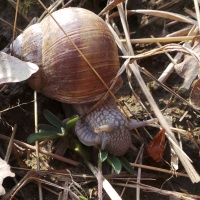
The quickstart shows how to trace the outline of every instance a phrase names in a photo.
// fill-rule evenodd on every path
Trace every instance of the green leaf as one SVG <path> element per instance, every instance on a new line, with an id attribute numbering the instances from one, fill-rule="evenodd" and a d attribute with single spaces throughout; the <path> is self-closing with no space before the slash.
<path id="1" fill-rule="evenodd" d="M 43 112 L 44 115 L 47 120 L 54 126 L 60 129 L 62 128 L 60 127 L 64 127 L 62 121 L 57 117 L 49 111 L 45 109 Z"/>
<path id="2" fill-rule="evenodd" d="M 58 133 L 53 132 L 49 133 L 51 132 L 46 133 L 48 132 L 42 132 L 40 133 L 36 133 L 29 135 L 27 139 L 28 143 L 32 143 L 36 141 L 42 141 L 48 139 L 52 139 L 58 137 Z"/>
<path id="3" fill-rule="evenodd" d="M 119 174 L 121 172 L 122 166 L 121 162 L 120 161 L 117 157 L 114 156 L 109 154 L 107 158 L 108 163 L 112 166 L 116 173 Z"/>
<path id="4" fill-rule="evenodd" d="M 100 150 L 99 155 L 100 162 L 104 162 L 107 158 L 108 157 L 108 153 L 109 152 L 105 151 Z"/>
<path id="5" fill-rule="evenodd" d="M 118 158 L 120 161 L 122 165 L 130 174 L 134 174 L 134 169 L 131 165 L 130 162 L 123 157 L 118 157 Z"/>
<path id="6" fill-rule="evenodd" d="M 66 129 L 65 129 L 67 133 L 68 133 L 70 129 L 74 126 L 76 122 L 79 118 L 78 116 L 72 116 L 72 118 L 68 121 L 67 121 L 66 125 Z"/>
<path id="7" fill-rule="evenodd" d="M 61 131 L 61 130 L 51 125 L 43 124 L 39 124 L 38 127 L 39 133 L 43 132 L 43 133 L 47 132 L 45 133 L 53 133 Z"/>
<path id="8" fill-rule="evenodd" d="M 79 196 L 79 200 L 89 200 L 87 198 L 83 196 Z"/>

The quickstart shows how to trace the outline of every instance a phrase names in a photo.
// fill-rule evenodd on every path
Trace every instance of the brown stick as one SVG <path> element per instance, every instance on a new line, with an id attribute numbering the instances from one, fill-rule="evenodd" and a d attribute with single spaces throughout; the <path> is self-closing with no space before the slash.
<path id="1" fill-rule="evenodd" d="M 76 166 L 80 164 L 80 163 L 70 159 L 66 158 L 63 157 L 49 152 L 44 150 L 39 149 L 40 154 L 41 153 L 52 157 L 63 162 L 65 162 L 72 165 Z M 20 141 L 15 139 L 14 138 L 14 143 L 15 143 L 24 147 L 28 149 L 36 150 L 36 147 Z M 11 138 L 4 135 L 0 134 L 0 138 L 4 140 L 9 141 L 10 139 Z"/>

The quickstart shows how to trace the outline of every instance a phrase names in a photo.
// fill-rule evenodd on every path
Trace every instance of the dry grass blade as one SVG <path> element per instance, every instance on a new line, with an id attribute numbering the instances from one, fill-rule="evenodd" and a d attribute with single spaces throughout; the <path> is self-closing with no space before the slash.
<path id="1" fill-rule="evenodd" d="M 19 4 L 19 0 L 17 0 L 16 7 L 15 15 L 14 22 L 13 34 L 12 39 L 12 43 L 14 41 L 15 37 L 16 25 L 18 12 Z M 11 1 L 12 3 L 12 0 Z"/>
<path id="2" fill-rule="evenodd" d="M 114 37 L 116 43 L 118 47 L 123 54 L 123 55 L 127 55 L 128 56 L 126 49 L 121 40 L 117 34 L 113 29 L 111 25 L 108 23 L 107 24 Z"/>
<path id="3" fill-rule="evenodd" d="M 44 12 L 40 17 L 38 20 L 38 22 L 42 22 L 41 21 L 48 13 L 49 11 L 51 13 L 57 9 L 59 5 L 60 6 L 63 2 L 63 0 L 58 0 L 54 2 L 53 3 L 52 5 L 48 7 L 48 9 L 44 11 Z"/>
<path id="4" fill-rule="evenodd" d="M 158 42 L 163 43 L 178 42 L 180 42 L 192 40 L 197 36 L 180 36 L 178 37 L 167 37 L 151 38 L 146 38 L 132 39 L 130 40 L 132 44 L 137 44 L 152 43 Z M 119 40 L 123 43 L 126 43 L 126 40 L 125 39 L 121 39 Z"/>
<path id="5" fill-rule="evenodd" d="M 4 160 L 7 162 L 8 162 L 11 154 L 13 143 L 13 142 L 15 135 L 17 127 L 17 125 L 15 125 L 13 129 L 11 137 L 9 143 L 7 150 L 6 155 Z"/>
<path id="6" fill-rule="evenodd" d="M 97 15 L 102 16 L 105 14 L 105 13 L 111 10 L 117 6 L 119 4 L 125 0 L 114 0 L 112 1 Z"/>
<path id="7" fill-rule="evenodd" d="M 192 50 L 186 47 L 173 43 L 175 44 L 170 43 L 170 44 L 165 45 L 151 50 L 137 55 L 127 56 L 128 55 L 122 56 L 121 57 L 121 58 L 130 59 L 131 59 L 131 61 L 137 60 L 151 56 L 160 54 L 168 52 L 176 51 L 186 53 L 191 55 L 198 62 L 200 61 L 198 54 Z"/>
<path id="8" fill-rule="evenodd" d="M 138 13 L 148 15 L 157 16 L 155 17 L 160 17 L 173 20 L 181 22 L 189 23 L 190 24 L 197 25 L 197 22 L 195 20 L 188 18 L 190 17 L 185 17 L 185 16 L 180 14 L 163 11 L 151 10 L 130 10 L 132 11 L 128 11 L 128 14 Z"/>
<path id="9" fill-rule="evenodd" d="M 141 165 L 142 164 L 143 156 L 144 148 L 143 144 L 140 149 L 140 154 L 137 155 L 139 155 L 138 157 L 138 161 Z M 140 168 L 138 169 L 137 178 L 137 184 L 140 184 L 141 182 L 141 177 L 142 169 Z M 136 188 L 136 200 L 140 200 L 140 188 L 138 188 L 140 187 Z"/>
<path id="10" fill-rule="evenodd" d="M 172 37 L 185 36 L 183 37 L 188 36 L 193 36 L 188 34 L 192 28 L 193 27 L 196 25 L 192 26 L 194 25 L 188 25 L 188 26 L 177 31 L 175 31 L 166 35 L 166 37 Z M 195 35 L 194 33 L 193 35 Z M 167 25 L 166 26 L 167 28 Z"/>
<path id="11" fill-rule="evenodd" d="M 35 128 L 35 132 L 38 133 L 38 113 L 37 98 L 37 93 L 38 92 L 34 91 L 34 114 Z M 39 172 L 40 168 L 40 163 L 39 148 L 39 142 L 37 141 L 35 142 L 36 148 L 36 153 L 37 169 Z M 39 199 L 41 200 L 43 199 L 42 190 L 42 185 L 39 181 L 38 183 Z"/>
<path id="12" fill-rule="evenodd" d="M 143 165 L 135 163 L 131 163 L 131 164 L 133 167 L 145 169 L 153 171 L 165 173 L 175 175 L 173 176 L 178 176 L 185 177 L 189 178 L 189 177 L 188 175 L 183 173 L 177 172 L 174 173 L 174 171 L 161 168 L 154 167 L 145 165 L 141 164 Z"/>
<path id="13" fill-rule="evenodd" d="M 141 71 L 142 72 L 148 76 L 153 80 L 160 86 L 164 88 L 164 89 L 172 94 L 177 98 L 183 102 L 194 110 L 196 111 L 194 112 L 200 113 L 200 111 L 198 110 L 186 100 L 179 95 L 171 89 L 164 84 L 158 80 L 149 72 L 143 68 L 140 69 Z"/>
<path id="14" fill-rule="evenodd" d="M 127 22 L 125 14 L 125 10 L 124 12 L 122 3 L 117 6 L 118 8 L 118 10 L 122 26 L 124 31 L 126 42 L 127 51 L 128 55 L 134 55 L 133 49 L 131 44 L 129 31 L 128 29 Z"/>
<path id="15" fill-rule="evenodd" d="M 27 184 L 33 181 L 36 181 L 37 183 L 41 183 L 49 185 L 60 189 L 64 189 L 64 187 L 58 185 L 45 180 L 46 179 L 42 179 L 42 178 L 39 173 L 38 173 L 35 171 L 29 171 L 20 181 L 20 182 L 7 193 L 6 194 L 2 199 L 3 200 L 12 200 L 18 191 Z"/>
<path id="16" fill-rule="evenodd" d="M 174 70 L 174 66 L 181 57 L 180 55 L 180 57 L 178 56 L 176 55 L 174 59 L 173 58 L 169 53 L 165 52 L 165 53 L 167 56 L 171 61 L 171 63 L 166 68 L 161 75 L 158 80 L 159 81 L 162 83 L 163 83 L 167 80 Z M 155 43 L 160 47 L 162 47 L 162 46 L 159 42 Z M 156 85 L 159 87 L 159 84 Z M 181 53 L 177 54 L 179 55 Z"/>
<path id="17" fill-rule="evenodd" d="M 185 200 L 195 200 L 200 199 L 200 196 L 198 195 L 193 195 L 179 192 L 173 191 L 165 190 L 158 188 L 153 187 L 148 185 L 143 184 L 139 184 L 139 185 L 136 183 L 131 184 L 117 183 L 113 183 L 114 185 L 119 186 L 124 186 L 132 188 L 139 188 L 145 191 L 153 192 L 158 194 L 168 196 L 170 198 L 175 198 Z"/>

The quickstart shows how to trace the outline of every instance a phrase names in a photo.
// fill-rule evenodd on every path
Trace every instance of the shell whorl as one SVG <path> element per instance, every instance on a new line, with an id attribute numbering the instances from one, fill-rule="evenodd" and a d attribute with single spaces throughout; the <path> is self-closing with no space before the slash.
<path id="1" fill-rule="evenodd" d="M 65 103 L 84 103 L 99 100 L 107 91 L 107 90 L 85 61 L 60 29 L 51 16 L 47 16 L 41 23 L 30 26 L 23 32 L 22 37 L 23 40 L 21 49 L 18 48 L 19 55 L 23 60 L 33 62 L 40 66 L 39 72 L 32 76 L 29 81 L 30 86 L 37 91 L 41 92 L 45 95 L 49 97 Z M 56 21 L 60 24 L 67 35 L 68 35 L 108 86 L 110 86 L 119 68 L 119 61 L 117 48 L 112 34 L 103 20 L 92 12 L 81 8 L 66 8 L 57 11 L 52 14 Z M 119 78 L 113 90 L 114 93 L 121 87 L 123 79 Z M 13 50 L 17 49 L 16 46 Z"/>

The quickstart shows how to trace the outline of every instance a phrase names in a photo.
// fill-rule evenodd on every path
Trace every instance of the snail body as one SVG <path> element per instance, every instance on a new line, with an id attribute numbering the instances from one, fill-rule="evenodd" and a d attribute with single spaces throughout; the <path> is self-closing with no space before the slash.
<path id="1" fill-rule="evenodd" d="M 123 114 L 118 108 L 115 103 L 112 99 L 108 99 L 102 104 L 89 114 L 83 119 L 78 120 L 76 125 L 75 130 L 80 141 L 84 144 L 88 146 L 97 146 L 104 150 L 105 150 L 114 155 L 120 156 L 126 153 L 128 149 L 131 145 L 130 124 L 131 124 Z M 94 103 L 87 104 L 77 104 L 74 108 L 78 113 L 82 115 L 86 113 L 91 107 Z"/>
<path id="2" fill-rule="evenodd" d="M 11 47 L 13 54 L 23 60 L 36 63 L 41 69 L 28 80 L 30 86 L 35 90 L 42 93 L 47 96 L 60 102 L 73 104 L 73 106 L 79 115 L 81 116 L 87 112 L 95 102 L 103 97 L 107 91 L 105 87 L 70 41 L 66 38 L 65 32 L 79 49 L 109 88 L 119 69 L 119 62 L 117 48 L 114 39 L 105 22 L 99 17 L 90 11 L 80 8 L 66 8 L 57 11 L 52 14 L 54 18 L 62 28 L 64 33 L 49 15 L 39 23 L 29 27 L 16 39 Z M 131 139 L 129 122 L 112 100 L 108 99 L 96 109 L 83 118 L 76 123 L 75 131 L 80 141 L 89 146 L 97 146 L 115 155 L 124 155 L 131 145 Z M 122 80 L 120 76 L 112 90 L 114 93 L 118 91 L 122 84 Z"/>

